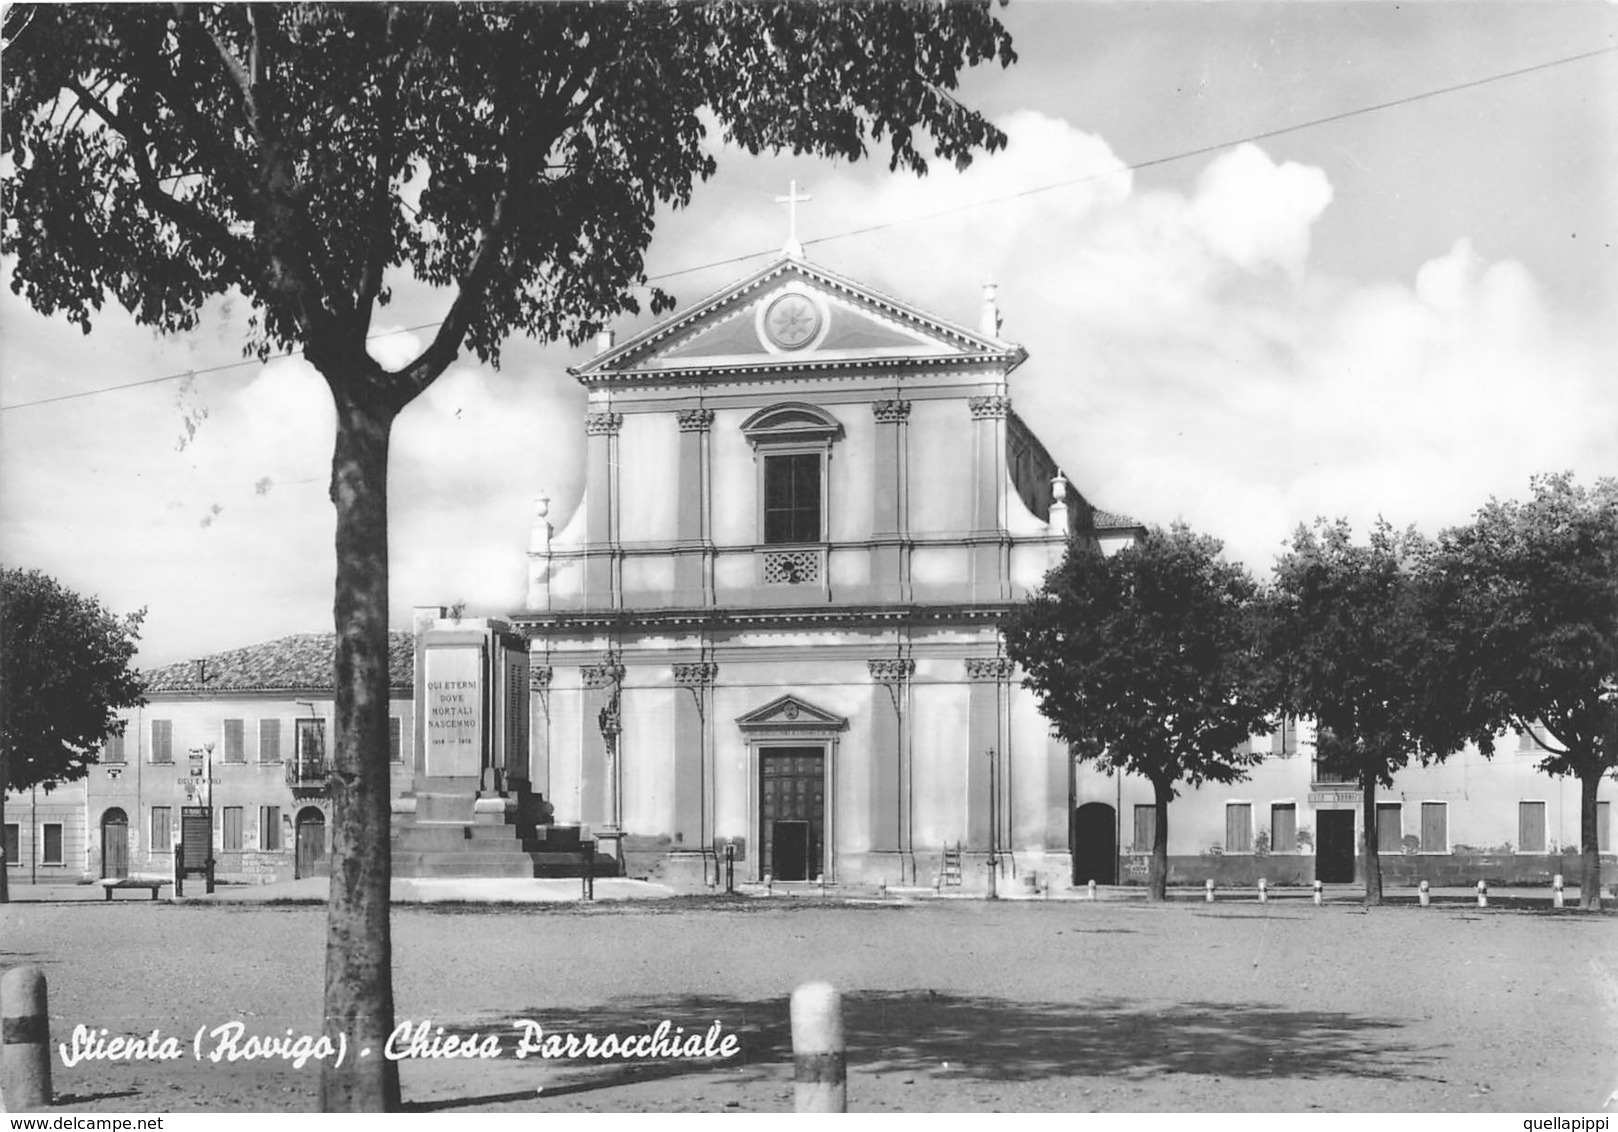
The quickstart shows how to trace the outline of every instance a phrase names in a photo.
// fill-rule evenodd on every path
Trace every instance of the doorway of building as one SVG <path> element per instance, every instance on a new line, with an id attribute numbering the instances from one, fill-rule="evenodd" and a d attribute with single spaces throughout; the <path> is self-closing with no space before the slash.
<path id="1" fill-rule="evenodd" d="M 302 878 L 320 875 L 320 867 L 325 855 L 324 815 L 319 808 L 311 806 L 303 809 L 297 814 L 295 838 L 295 878 Z"/>
<path id="2" fill-rule="evenodd" d="M 1116 810 L 1109 804 L 1092 802 L 1079 806 L 1075 813 L 1071 844 L 1073 873 L 1071 882 L 1076 886 L 1085 886 L 1093 879 L 1097 884 L 1113 885 L 1117 883 Z"/>
<path id="3" fill-rule="evenodd" d="M 128 815 L 120 808 L 114 807 L 106 810 L 101 822 L 101 876 L 105 878 L 125 878 L 129 876 L 128 853 Z"/>
<path id="4" fill-rule="evenodd" d="M 814 879 L 824 871 L 823 846 L 825 822 L 825 751 L 819 747 L 764 748 L 760 752 L 760 862 L 762 874 L 780 881 L 802 881 Z"/>
<path id="5" fill-rule="evenodd" d="M 1349 809 L 1317 811 L 1316 878 L 1324 883 L 1352 883 L 1355 878 L 1354 811 Z"/>

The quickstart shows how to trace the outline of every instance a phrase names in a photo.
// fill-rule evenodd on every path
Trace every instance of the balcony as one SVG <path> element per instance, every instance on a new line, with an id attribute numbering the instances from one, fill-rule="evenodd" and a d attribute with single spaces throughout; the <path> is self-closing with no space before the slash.
<path id="1" fill-rule="evenodd" d="M 1352 770 L 1332 765 L 1331 761 L 1323 759 L 1317 755 L 1313 760 L 1312 784 L 1317 787 L 1358 786 L 1358 777 Z"/>
<path id="2" fill-rule="evenodd" d="M 330 767 L 323 756 L 300 756 L 285 762 L 286 782 L 295 797 L 311 796 L 323 794 L 326 789 Z"/>

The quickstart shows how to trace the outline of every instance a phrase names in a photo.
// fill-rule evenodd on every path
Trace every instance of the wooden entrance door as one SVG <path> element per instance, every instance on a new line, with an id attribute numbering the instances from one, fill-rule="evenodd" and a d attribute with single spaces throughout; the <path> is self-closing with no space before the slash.
<path id="1" fill-rule="evenodd" d="M 102 878 L 125 878 L 129 875 L 128 854 L 128 817 L 122 809 L 112 808 L 103 815 L 101 827 Z"/>
<path id="2" fill-rule="evenodd" d="M 1072 846 L 1073 884 L 1083 886 L 1093 880 L 1098 884 L 1117 884 L 1116 812 L 1112 806 L 1104 803 L 1088 803 L 1079 807 L 1075 813 Z"/>
<path id="3" fill-rule="evenodd" d="M 1318 838 L 1316 848 L 1316 878 L 1324 883 L 1352 883 L 1355 878 L 1354 810 L 1317 810 Z"/>
<path id="4" fill-rule="evenodd" d="M 768 748 L 760 751 L 760 837 L 762 874 L 783 881 L 812 880 L 824 871 L 823 845 L 825 822 L 825 753 L 821 747 Z"/>
<path id="5" fill-rule="evenodd" d="M 296 825 L 295 877 L 300 878 L 315 876 L 324 856 L 324 815 L 317 807 L 306 807 L 298 814 Z"/>

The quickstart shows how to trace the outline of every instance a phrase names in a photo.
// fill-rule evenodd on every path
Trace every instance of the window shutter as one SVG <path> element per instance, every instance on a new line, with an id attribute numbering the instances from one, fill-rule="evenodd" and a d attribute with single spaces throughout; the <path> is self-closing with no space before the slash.
<path id="1" fill-rule="evenodd" d="M 259 723 L 259 762 L 264 763 L 278 762 L 282 760 L 281 743 L 281 721 L 277 719 L 261 719 Z"/>
<path id="2" fill-rule="evenodd" d="M 1377 803 L 1376 809 L 1377 823 L 1377 851 L 1387 853 L 1396 853 L 1402 851 L 1402 805 L 1398 803 Z"/>
<path id="3" fill-rule="evenodd" d="M 240 719 L 226 719 L 223 723 L 224 752 L 223 757 L 225 762 L 241 762 L 245 760 L 244 721 Z"/>
<path id="4" fill-rule="evenodd" d="M 1424 852 L 1447 852 L 1447 804 L 1441 803 L 1422 803 L 1421 850 Z"/>
<path id="5" fill-rule="evenodd" d="M 1272 806 L 1271 852 L 1290 853 L 1297 851 L 1296 818 L 1296 804 L 1285 804 Z"/>
<path id="6" fill-rule="evenodd" d="M 1154 843 L 1156 819 L 1155 805 L 1135 805 L 1134 810 L 1134 851 L 1138 854 L 1148 854 L 1152 851 Z"/>
<path id="7" fill-rule="evenodd" d="M 1226 823 L 1225 852 L 1230 853 L 1250 853 L 1252 849 L 1251 805 L 1243 803 L 1231 803 L 1226 806 Z"/>
<path id="8" fill-rule="evenodd" d="M 1520 851 L 1540 853 L 1545 851 L 1546 845 L 1545 812 L 1545 802 L 1520 802 L 1519 807 L 1519 828 L 1518 847 Z"/>

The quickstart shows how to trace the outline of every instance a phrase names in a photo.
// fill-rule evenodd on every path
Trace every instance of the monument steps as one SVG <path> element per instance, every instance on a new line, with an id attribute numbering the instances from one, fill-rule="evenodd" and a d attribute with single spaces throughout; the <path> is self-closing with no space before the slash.
<path id="1" fill-rule="evenodd" d="M 397 877 L 424 878 L 575 878 L 583 875 L 585 864 L 583 856 L 571 854 L 528 853 L 514 854 L 425 853 L 395 854 L 393 874 Z M 598 877 L 617 876 L 616 861 L 604 857 L 594 860 L 594 874 Z"/>
<path id="2" fill-rule="evenodd" d="M 549 808 L 540 797 L 523 790 L 508 798 L 505 806 L 482 810 L 474 793 L 425 790 L 415 794 L 414 811 L 395 814 L 391 834 L 393 875 L 406 878 L 554 878 L 583 877 L 588 869 L 598 876 L 618 875 L 617 862 L 610 857 L 595 857 L 592 840 L 581 827 L 548 825 Z"/>

